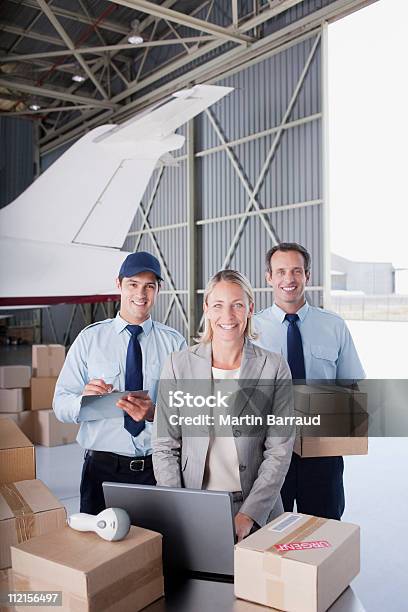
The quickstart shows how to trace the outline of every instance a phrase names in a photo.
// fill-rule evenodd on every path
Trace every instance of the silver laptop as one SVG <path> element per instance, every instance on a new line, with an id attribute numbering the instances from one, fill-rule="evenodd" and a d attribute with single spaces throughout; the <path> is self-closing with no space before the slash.
<path id="1" fill-rule="evenodd" d="M 103 487 L 106 506 L 122 508 L 128 511 L 132 524 L 158 532 L 163 535 L 163 563 L 165 572 L 184 571 L 233 576 L 233 556 L 235 536 L 232 495 L 227 492 L 222 492 L 119 483 L 104 482 Z"/>

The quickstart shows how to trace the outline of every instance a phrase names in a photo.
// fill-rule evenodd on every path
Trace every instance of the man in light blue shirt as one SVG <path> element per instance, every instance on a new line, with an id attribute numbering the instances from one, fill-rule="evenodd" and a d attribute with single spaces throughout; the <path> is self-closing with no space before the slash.
<path id="1" fill-rule="evenodd" d="M 266 281 L 274 289 L 274 305 L 254 315 L 254 323 L 259 336 L 257 343 L 269 350 L 283 354 L 288 361 L 294 378 L 304 378 L 308 380 L 356 381 L 366 377 L 349 331 L 343 319 L 335 313 L 311 306 L 305 301 L 305 288 L 310 276 L 310 256 L 304 247 L 295 243 L 282 243 L 268 251 L 266 258 Z M 344 510 L 343 457 L 328 457 L 302 458 L 294 453 L 281 493 L 285 511 L 292 511 L 295 500 L 298 512 L 329 518 L 340 519 Z M 296 333 L 300 344 L 300 355 L 296 353 Z M 292 350 L 295 356 L 288 354 L 288 339 Z M 294 372 L 303 372 L 303 376 L 298 376 Z"/>
<path id="2" fill-rule="evenodd" d="M 57 418 L 63 422 L 79 422 L 82 396 L 106 394 L 113 390 L 135 391 L 126 387 L 129 377 L 129 368 L 138 369 L 139 381 L 143 385 L 135 388 L 148 391 L 148 397 L 129 395 L 117 402 L 118 418 L 101 419 L 81 422 L 77 441 L 86 450 L 81 482 L 81 512 L 96 514 L 105 508 L 102 486 L 102 481 L 127 482 L 141 484 L 155 484 L 151 458 L 151 431 L 159 378 L 164 361 L 168 354 L 186 347 L 186 342 L 182 335 L 172 328 L 152 320 L 150 314 L 160 288 L 161 274 L 159 261 L 149 253 L 140 252 L 129 255 L 122 264 L 116 284 L 120 293 L 120 311 L 114 319 L 108 319 L 88 326 L 78 336 L 71 347 L 57 382 L 53 406 Z M 124 424 L 124 413 L 130 416 L 130 432 Z M 136 423 L 136 429 L 141 429 L 136 436 L 132 428 Z M 136 327 L 138 337 L 131 338 Z"/>

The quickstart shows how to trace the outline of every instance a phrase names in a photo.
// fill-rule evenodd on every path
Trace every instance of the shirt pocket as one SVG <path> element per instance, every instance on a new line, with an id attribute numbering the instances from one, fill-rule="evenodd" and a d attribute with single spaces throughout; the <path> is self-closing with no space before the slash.
<path id="1" fill-rule="evenodd" d="M 336 378 L 336 371 L 337 367 L 336 364 L 338 357 L 338 353 L 336 349 L 322 345 L 311 345 L 310 349 L 312 357 L 312 377 L 317 379 L 322 378 Z"/>
<path id="2" fill-rule="evenodd" d="M 156 361 L 149 363 L 145 368 L 145 370 L 144 377 L 147 382 L 148 380 L 150 384 L 155 383 L 157 384 L 158 380 L 160 379 L 161 367 L 160 361 Z"/>
<path id="3" fill-rule="evenodd" d="M 113 362 L 103 361 L 91 361 L 88 365 L 88 375 L 90 380 L 95 379 L 102 379 L 107 384 L 112 384 L 114 388 L 118 388 L 119 377 L 120 373 L 120 369 L 119 364 Z"/>

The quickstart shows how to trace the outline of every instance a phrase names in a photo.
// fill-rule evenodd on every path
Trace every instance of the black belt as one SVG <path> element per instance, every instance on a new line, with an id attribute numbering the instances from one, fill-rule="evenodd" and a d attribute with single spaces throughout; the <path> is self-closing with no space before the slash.
<path id="1" fill-rule="evenodd" d="M 152 469 L 152 456 L 150 455 L 139 457 L 132 457 L 120 455 L 115 453 L 91 450 L 86 450 L 86 456 L 90 456 L 96 460 L 101 460 L 106 463 L 109 463 L 116 468 L 118 465 L 122 468 L 126 468 L 133 472 L 141 472 L 147 469 Z"/>

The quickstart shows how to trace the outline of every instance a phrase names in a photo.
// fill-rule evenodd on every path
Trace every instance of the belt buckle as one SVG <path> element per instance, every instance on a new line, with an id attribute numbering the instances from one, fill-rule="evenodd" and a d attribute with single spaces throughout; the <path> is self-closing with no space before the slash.
<path id="1" fill-rule="evenodd" d="M 130 471 L 138 472 L 143 471 L 144 471 L 144 466 L 145 462 L 144 459 L 134 459 L 136 460 L 131 460 L 129 466 Z"/>

